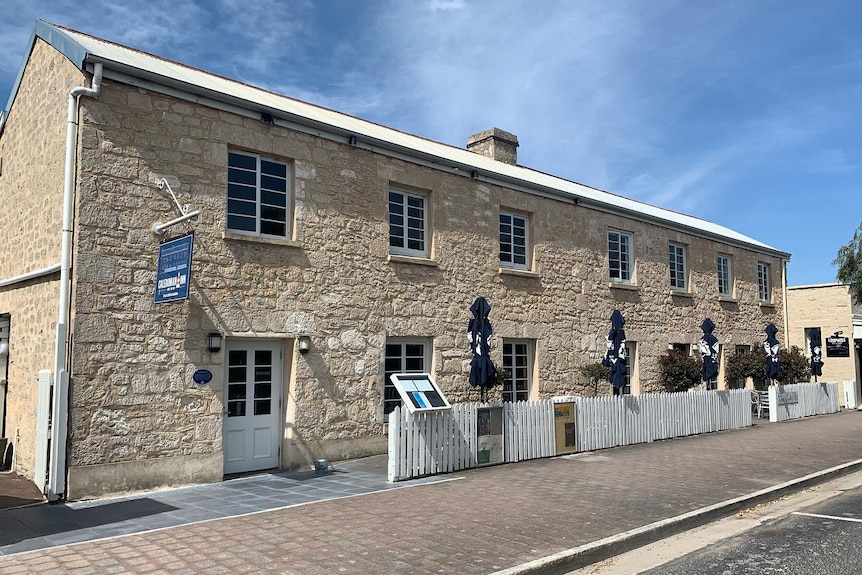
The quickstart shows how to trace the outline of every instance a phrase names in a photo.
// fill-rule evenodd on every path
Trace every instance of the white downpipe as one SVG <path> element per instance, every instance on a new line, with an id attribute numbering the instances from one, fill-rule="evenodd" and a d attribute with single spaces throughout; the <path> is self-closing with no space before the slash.
<path id="1" fill-rule="evenodd" d="M 66 369 L 68 340 L 68 327 L 70 308 L 70 274 L 73 233 L 73 216 L 74 206 L 76 143 L 78 130 L 78 98 L 82 96 L 97 97 L 101 91 L 102 65 L 98 63 L 94 67 L 94 72 L 91 87 L 76 87 L 69 92 L 68 103 L 64 183 L 61 260 L 60 261 L 60 287 L 54 369 L 54 386 L 52 402 L 52 424 L 51 429 L 47 489 L 46 495 L 49 501 L 54 501 L 63 496 L 65 489 L 67 425 L 68 415 L 68 373 Z"/>
<path id="2" fill-rule="evenodd" d="M 47 267 L 22 274 L 5 279 L 0 280 L 0 287 L 4 287 L 23 282 L 55 273 L 60 270 L 61 266 L 59 263 Z"/>
<path id="3" fill-rule="evenodd" d="M 782 286 L 783 294 L 782 292 L 783 306 L 783 316 L 785 345 L 789 350 L 789 330 L 788 307 L 787 294 L 788 296 L 787 260 L 782 260 Z"/>

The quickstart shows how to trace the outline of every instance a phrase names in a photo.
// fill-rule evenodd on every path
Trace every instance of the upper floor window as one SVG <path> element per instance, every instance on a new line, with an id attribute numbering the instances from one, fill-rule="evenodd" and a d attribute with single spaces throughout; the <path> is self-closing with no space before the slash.
<path id="1" fill-rule="evenodd" d="M 390 253 L 420 257 L 428 257 L 429 253 L 428 246 L 428 196 L 423 193 L 389 189 L 389 221 Z"/>
<path id="2" fill-rule="evenodd" d="M 504 380 L 502 393 L 503 401 L 509 402 L 520 401 L 526 401 L 530 399 L 533 362 L 531 342 L 524 340 L 503 340 L 503 358 Z"/>
<path id="3" fill-rule="evenodd" d="M 633 261 L 632 258 L 632 236 L 626 233 L 617 231 L 608 231 L 608 248 L 609 276 L 611 281 L 626 283 L 632 283 L 632 278 Z"/>
<path id="4" fill-rule="evenodd" d="M 253 235 L 287 238 L 291 232 L 289 223 L 290 195 L 290 171 L 287 163 L 265 158 L 258 155 L 244 152 L 228 151 L 227 227 L 229 231 Z"/>
<path id="5" fill-rule="evenodd" d="M 501 211 L 499 218 L 499 250 L 500 266 L 518 269 L 529 269 L 529 241 L 528 220 L 526 216 L 514 213 Z"/>
<path id="6" fill-rule="evenodd" d="M 720 296 L 727 297 L 732 297 L 731 264 L 730 256 L 719 254 L 717 257 L 717 270 L 718 292 Z"/>
<path id="7" fill-rule="evenodd" d="M 678 244 L 669 244 L 669 258 L 670 280 L 670 288 L 683 291 L 687 289 L 687 284 L 685 258 L 685 247 Z"/>
<path id="8" fill-rule="evenodd" d="M 771 301 L 770 270 L 770 266 L 767 264 L 758 262 L 757 266 L 759 299 L 762 302 L 767 302 Z"/>

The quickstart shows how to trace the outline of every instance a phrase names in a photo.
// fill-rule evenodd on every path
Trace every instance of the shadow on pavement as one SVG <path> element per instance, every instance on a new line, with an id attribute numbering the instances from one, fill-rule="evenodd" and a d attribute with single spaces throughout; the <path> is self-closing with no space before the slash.
<path id="1" fill-rule="evenodd" d="M 4 548 L 26 540 L 34 548 L 44 547 L 46 539 L 54 544 L 59 543 L 62 537 L 55 537 L 67 532 L 76 532 L 76 539 L 86 540 L 103 535 L 113 535 L 113 529 L 101 528 L 111 524 L 172 511 L 178 508 L 148 498 L 141 498 L 90 507 L 73 509 L 64 504 L 52 505 L 40 505 L 0 511 L 0 555 L 12 550 Z M 17 552 L 23 549 L 13 549 Z"/>

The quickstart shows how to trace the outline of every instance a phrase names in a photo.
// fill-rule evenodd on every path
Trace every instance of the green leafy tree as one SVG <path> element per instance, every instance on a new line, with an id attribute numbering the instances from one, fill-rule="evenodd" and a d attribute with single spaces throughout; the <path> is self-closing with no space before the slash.
<path id="1" fill-rule="evenodd" d="M 701 373 L 702 375 L 701 363 L 695 358 L 679 350 L 668 350 L 668 352 L 659 358 L 659 364 L 662 381 L 666 391 L 670 392 L 685 391 L 701 383 Z"/>
<path id="2" fill-rule="evenodd" d="M 755 388 L 761 390 L 766 388 L 766 352 L 761 348 L 756 348 L 750 353 L 736 354 L 728 358 L 725 367 L 725 380 L 727 387 L 735 387 L 738 381 L 752 378 Z M 785 384 L 810 381 L 810 364 L 808 359 L 797 346 L 793 346 L 789 349 L 781 349 L 779 353 L 780 371 L 778 383 Z"/>
<path id="3" fill-rule="evenodd" d="M 853 238 L 849 243 L 840 247 L 832 264 L 839 266 L 836 275 L 836 280 L 844 284 L 850 285 L 851 292 L 857 302 L 862 302 L 862 223 L 855 232 Z"/>
<path id="4" fill-rule="evenodd" d="M 749 353 L 736 354 L 727 358 L 725 369 L 725 379 L 726 387 L 736 387 L 750 377 L 753 381 L 756 389 L 765 389 L 766 367 L 765 365 L 766 359 L 765 351 L 761 348 Z"/>
<path id="5" fill-rule="evenodd" d="M 793 345 L 790 349 L 782 349 L 779 354 L 780 366 L 780 371 L 779 382 L 783 384 L 806 382 L 810 381 L 810 364 L 809 360 L 804 354 L 801 349 Z"/>
<path id="6" fill-rule="evenodd" d="M 580 373 L 589 380 L 593 387 L 594 394 L 597 395 L 599 382 L 604 381 L 609 381 L 610 372 L 610 368 L 603 366 L 601 362 L 594 362 L 581 367 Z"/>

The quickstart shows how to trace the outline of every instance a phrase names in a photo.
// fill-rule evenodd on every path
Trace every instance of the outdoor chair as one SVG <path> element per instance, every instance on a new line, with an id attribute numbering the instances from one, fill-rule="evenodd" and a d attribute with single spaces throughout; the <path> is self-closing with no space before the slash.
<path id="1" fill-rule="evenodd" d="M 763 414 L 769 415 L 769 399 L 767 391 L 751 390 L 752 411 L 756 413 L 758 419 L 762 418 Z"/>

